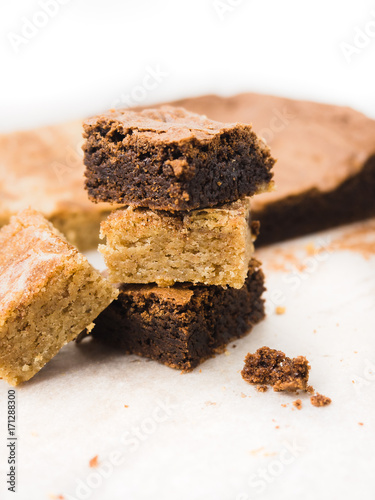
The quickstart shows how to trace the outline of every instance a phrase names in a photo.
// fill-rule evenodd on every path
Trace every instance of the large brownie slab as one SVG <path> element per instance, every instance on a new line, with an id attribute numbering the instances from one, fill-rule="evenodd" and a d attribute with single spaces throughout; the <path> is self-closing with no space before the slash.
<path id="1" fill-rule="evenodd" d="M 99 340 L 125 353 L 131 353 L 150 358 L 174 368 L 189 370 L 222 349 L 227 343 L 248 333 L 254 325 L 264 318 L 264 302 L 261 296 L 264 290 L 264 278 L 257 261 L 252 260 L 248 275 L 243 287 L 239 289 L 199 285 L 181 284 L 168 288 L 161 288 L 154 285 L 121 285 L 119 298 L 96 318 L 92 335 Z"/>
<path id="2" fill-rule="evenodd" d="M 150 109 L 137 112 L 125 110 L 113 110 L 87 120 L 84 124 L 86 179 L 86 186 L 91 200 L 124 204 L 162 210 L 177 211 L 211 207 L 270 189 L 274 161 L 267 146 L 255 135 L 250 125 L 216 122 L 199 115 L 187 112 L 183 109 L 165 106 L 157 110 Z"/>
<path id="3" fill-rule="evenodd" d="M 275 191 L 254 197 L 252 204 L 252 217 L 261 221 L 261 229 L 257 244 L 270 243 L 370 217 L 375 215 L 375 121 L 350 108 L 288 99 L 257 94 L 248 93 L 231 97 L 207 96 L 177 101 L 172 104 L 199 113 L 205 113 L 213 119 L 229 122 L 251 123 L 256 133 L 265 139 L 278 161 L 274 167 Z"/>

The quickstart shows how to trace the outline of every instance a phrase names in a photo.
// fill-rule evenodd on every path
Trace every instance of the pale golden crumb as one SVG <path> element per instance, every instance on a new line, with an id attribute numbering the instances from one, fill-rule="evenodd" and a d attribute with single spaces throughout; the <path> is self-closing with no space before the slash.
<path id="1" fill-rule="evenodd" d="M 92 468 L 96 468 L 98 465 L 98 455 L 94 456 L 89 462 L 89 466 Z"/>
<path id="2" fill-rule="evenodd" d="M 95 326 L 95 323 L 93 322 L 89 324 L 86 328 L 86 331 L 88 335 L 91 331 L 92 331 Z"/>
<path id="3" fill-rule="evenodd" d="M 312 242 L 307 245 L 306 246 L 305 248 L 307 255 L 312 256 L 319 252 L 318 250 Z"/>
<path id="4" fill-rule="evenodd" d="M 247 396 L 242 392 L 241 391 L 241 396 L 242 398 L 246 398 Z"/>
<path id="5" fill-rule="evenodd" d="M 281 306 L 277 306 L 275 310 L 276 314 L 281 315 L 285 313 L 286 309 L 286 308 Z"/>
<path id="6" fill-rule="evenodd" d="M 252 450 L 250 452 L 251 455 L 256 455 L 264 449 L 264 447 L 260 447 L 260 448 Z"/>

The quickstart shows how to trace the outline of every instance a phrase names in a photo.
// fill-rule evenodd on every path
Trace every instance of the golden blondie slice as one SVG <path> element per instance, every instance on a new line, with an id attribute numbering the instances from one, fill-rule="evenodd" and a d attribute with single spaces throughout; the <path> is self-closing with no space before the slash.
<path id="1" fill-rule="evenodd" d="M 148 209 L 130 207 L 113 212 L 101 225 L 101 238 L 106 237 L 106 244 L 98 247 L 103 255 L 109 271 L 109 279 L 114 283 L 156 283 L 160 286 L 170 286 L 177 282 L 187 282 L 241 288 L 245 282 L 249 263 L 254 251 L 250 219 L 250 199 L 247 198 L 215 208 L 194 210 L 189 212 L 173 212 L 155 211 Z"/>
<path id="2" fill-rule="evenodd" d="M 9 225 L 3 227 L 0 232 L 0 376 L 12 385 L 16 385 L 31 378 L 68 342 L 73 339 L 99 315 L 112 301 L 118 294 L 113 288 L 65 238 L 39 213 L 31 209 L 27 209 L 12 217 Z"/>

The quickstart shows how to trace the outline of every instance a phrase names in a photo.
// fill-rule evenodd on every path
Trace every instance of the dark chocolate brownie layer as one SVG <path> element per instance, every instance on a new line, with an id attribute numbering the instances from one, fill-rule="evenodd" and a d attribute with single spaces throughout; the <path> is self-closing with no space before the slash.
<path id="1" fill-rule="evenodd" d="M 267 146 L 255 135 L 250 125 L 218 123 L 180 108 L 166 106 L 156 110 L 145 110 L 138 112 L 125 110 L 111 111 L 88 120 L 84 123 L 86 180 L 86 185 L 91 201 L 105 201 L 165 210 L 188 210 L 210 207 L 270 189 L 274 161 Z"/>
<path id="2" fill-rule="evenodd" d="M 251 123 L 256 133 L 265 138 L 273 153 L 278 159 L 274 169 L 276 190 L 253 198 L 252 215 L 261 222 L 261 232 L 256 245 L 267 244 L 367 218 L 375 215 L 375 121 L 350 108 L 248 93 L 230 97 L 206 96 L 182 100 L 172 103 L 197 113 L 203 113 L 218 121 Z"/>
<path id="3" fill-rule="evenodd" d="M 254 325 L 264 318 L 264 302 L 261 296 L 264 290 L 264 277 L 255 258 L 251 263 L 245 284 L 241 289 L 225 288 L 214 286 L 192 286 L 188 284 L 176 285 L 170 288 L 161 288 L 151 285 L 122 285 L 119 298 L 96 319 L 92 335 L 99 340 L 127 353 L 131 353 L 151 358 L 174 368 L 189 370 L 222 349 L 227 343 L 248 333 Z"/>

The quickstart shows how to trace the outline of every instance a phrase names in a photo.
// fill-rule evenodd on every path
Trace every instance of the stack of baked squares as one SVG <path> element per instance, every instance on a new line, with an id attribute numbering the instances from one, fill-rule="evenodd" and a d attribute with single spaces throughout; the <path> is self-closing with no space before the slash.
<path id="1" fill-rule="evenodd" d="M 109 280 L 119 288 L 119 296 L 95 321 L 93 336 L 124 351 L 148 357 L 173 367 L 188 370 L 225 347 L 227 343 L 248 333 L 264 316 L 264 278 L 258 262 L 253 256 L 258 223 L 251 221 L 249 197 L 271 189 L 273 159 L 267 146 L 258 138 L 249 125 L 220 123 L 178 108 L 166 106 L 157 109 L 140 111 L 112 110 L 84 122 L 86 185 L 90 199 L 95 202 L 108 202 L 125 206 L 112 212 L 101 226 L 101 237 L 107 241 L 99 247 L 107 265 Z"/>

